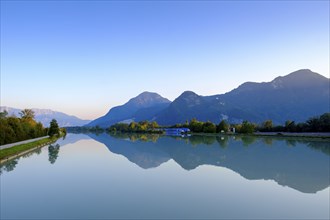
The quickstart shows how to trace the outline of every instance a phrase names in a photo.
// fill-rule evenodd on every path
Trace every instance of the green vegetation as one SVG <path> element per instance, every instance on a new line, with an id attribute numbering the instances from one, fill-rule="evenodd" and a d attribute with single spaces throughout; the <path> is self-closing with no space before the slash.
<path id="1" fill-rule="evenodd" d="M 26 140 L 40 137 L 48 135 L 52 137 L 53 135 L 61 136 L 66 135 L 66 129 L 59 127 L 56 120 L 54 119 L 50 122 L 50 126 L 48 130 L 48 128 L 44 128 L 42 124 L 34 120 L 34 112 L 30 109 L 24 109 L 19 113 L 22 118 L 18 118 L 15 116 L 8 116 L 8 113 L 5 111 L 0 113 L 0 145 L 3 145 L 17 142 Z"/>
<path id="2" fill-rule="evenodd" d="M 246 121 L 244 121 L 240 124 L 229 124 L 224 119 L 217 125 L 216 125 L 209 121 L 205 122 L 199 121 L 196 119 L 192 119 L 189 123 L 187 122 L 183 124 L 177 124 L 170 127 L 173 128 L 178 128 L 183 127 L 188 128 L 194 133 L 225 133 L 231 130 L 235 129 L 235 133 L 247 134 L 251 134 L 256 131 L 267 132 L 330 132 L 330 113 L 325 113 L 318 117 L 311 118 L 304 123 L 295 124 L 295 122 L 290 120 L 286 121 L 285 126 L 274 126 L 272 120 L 267 120 L 259 125 Z"/>
<path id="3" fill-rule="evenodd" d="M 88 132 L 97 133 L 101 133 L 105 131 L 106 130 L 98 126 L 91 127 L 87 127 L 83 126 L 83 127 L 76 126 L 72 126 L 70 127 L 66 127 L 66 131 L 72 133 L 90 133 Z"/>
<path id="4" fill-rule="evenodd" d="M 224 120 L 223 120 L 218 124 L 217 128 L 217 132 L 228 132 L 230 129 L 230 125 Z"/>
<path id="5" fill-rule="evenodd" d="M 25 151 L 27 151 L 36 147 L 43 146 L 50 143 L 55 142 L 57 139 L 58 138 L 54 136 L 54 137 L 45 138 L 43 139 L 28 143 L 24 144 L 22 144 L 8 148 L 0 150 L 0 160 L 2 160 L 11 156 L 13 156 Z"/>
<path id="6" fill-rule="evenodd" d="M 198 133 L 203 132 L 203 127 L 204 123 L 200 121 L 199 121 L 196 119 L 192 119 L 189 124 L 188 127 L 192 132 L 194 132 Z M 175 127 L 181 127 L 179 126 L 181 125 L 177 126 Z"/>
<path id="7" fill-rule="evenodd" d="M 22 119 L 27 120 L 33 120 L 35 116 L 33 111 L 30 109 L 26 109 L 22 110 L 19 114 L 20 114 Z"/>
<path id="8" fill-rule="evenodd" d="M 25 109 L 20 112 L 21 119 L 13 116 L 8 117 L 8 113 L 5 111 L 0 113 L 0 130 L 1 128 L 0 137 L 0 144 L 2 145 L 26 140 L 40 137 L 48 135 L 51 136 L 46 138 L 32 142 L 18 145 L 8 148 L 0 150 L 0 160 L 10 157 L 37 147 L 45 145 L 55 141 L 60 137 L 66 135 L 66 129 L 59 127 L 56 120 L 54 119 L 51 121 L 49 129 L 43 127 L 42 123 L 37 123 L 34 119 L 34 112 L 30 109 Z"/>
<path id="9" fill-rule="evenodd" d="M 177 128 L 182 127 L 190 128 L 191 132 L 198 133 L 213 133 L 226 132 L 230 131 L 230 128 L 235 128 L 236 133 L 242 133 L 249 134 L 254 132 L 256 127 L 256 125 L 247 121 L 243 121 L 243 123 L 241 124 L 234 124 L 230 125 L 224 120 L 223 120 L 217 125 L 209 121 L 205 122 L 199 121 L 196 119 L 192 119 L 189 123 L 181 124 L 177 124 L 171 127 Z"/>
<path id="10" fill-rule="evenodd" d="M 54 164 L 56 161 L 57 160 L 60 148 L 60 145 L 59 144 L 53 145 L 51 145 L 53 144 L 49 145 L 48 150 L 49 162 L 52 164 Z"/>
<path id="11" fill-rule="evenodd" d="M 156 121 L 150 122 L 146 121 L 142 121 L 140 122 L 132 122 L 129 124 L 122 123 L 118 123 L 109 127 L 107 130 L 109 132 L 113 133 L 117 132 L 132 133 L 155 133 L 159 134 L 163 133 Z"/>
<path id="12" fill-rule="evenodd" d="M 268 120 L 264 122 L 259 126 L 256 129 L 263 132 L 330 132 L 330 113 L 325 113 L 320 116 L 310 118 L 310 119 L 303 123 L 298 123 L 297 125 L 294 121 L 288 120 L 286 121 L 284 126 L 278 125 L 280 126 L 273 126 L 272 120 Z"/>
<path id="13" fill-rule="evenodd" d="M 295 124 L 295 122 L 290 120 L 286 121 L 285 125 L 274 126 L 272 120 L 267 120 L 263 122 L 259 125 L 244 120 L 241 124 L 230 124 L 225 120 L 223 120 L 217 125 L 209 121 L 205 122 L 199 121 L 195 118 L 182 124 L 176 124 L 168 128 L 189 128 L 191 132 L 196 133 L 227 133 L 231 131 L 235 130 L 235 133 L 246 134 L 251 134 L 256 131 L 267 132 L 330 132 L 330 113 L 326 113 L 318 117 L 311 118 L 304 123 Z M 130 124 L 120 123 L 113 125 L 106 129 L 109 132 L 113 133 L 117 132 L 128 133 L 153 133 L 162 134 L 165 127 L 161 127 L 155 122 L 142 121 L 140 122 L 131 122 Z M 104 129 L 97 126 L 95 127 L 67 127 L 68 132 L 77 133 L 93 132 L 97 133 L 104 132 Z"/>
<path id="14" fill-rule="evenodd" d="M 253 124 L 247 121 L 243 121 L 243 122 L 239 128 L 237 128 L 237 132 L 240 133 L 248 134 L 252 134 L 255 130 L 256 125 Z"/>
<path id="15" fill-rule="evenodd" d="M 43 127 L 42 123 L 37 123 L 34 119 L 34 112 L 29 109 L 25 109 L 20 112 L 21 118 L 18 118 L 14 116 L 9 116 L 8 118 L 8 113 L 5 111 L 0 113 L 0 145 L 2 145 L 21 141 L 34 138 L 41 137 L 47 135 L 47 129 Z"/>
<path id="16" fill-rule="evenodd" d="M 213 123 L 209 121 L 205 122 L 199 121 L 198 120 L 194 118 L 189 123 L 187 122 L 184 124 L 177 124 L 170 127 L 171 128 L 188 128 L 192 131 L 190 132 L 199 133 L 216 133 L 218 130 L 218 126 L 217 126 Z"/>
<path id="17" fill-rule="evenodd" d="M 56 120 L 54 119 L 50 122 L 50 126 L 48 130 L 48 135 L 51 137 L 55 136 L 53 135 L 58 135 L 59 137 L 60 133 L 60 129 Z"/>
<path id="18" fill-rule="evenodd" d="M 115 133 L 109 133 L 112 137 L 120 139 L 128 139 L 133 142 L 139 141 L 148 142 L 157 142 L 157 141 L 161 136 L 161 134 L 149 133 L 124 133 L 119 132 Z"/>

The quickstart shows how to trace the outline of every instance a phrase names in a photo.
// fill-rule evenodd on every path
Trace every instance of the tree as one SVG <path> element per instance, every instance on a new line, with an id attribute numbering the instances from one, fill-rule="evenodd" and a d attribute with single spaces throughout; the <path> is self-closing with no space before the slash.
<path id="1" fill-rule="evenodd" d="M 160 127 L 159 126 L 157 122 L 156 121 L 152 121 L 154 122 L 151 122 L 150 127 L 151 129 L 155 129 Z"/>
<path id="2" fill-rule="evenodd" d="M 239 132 L 242 133 L 253 133 L 255 129 L 255 125 L 247 121 L 243 121 L 242 125 Z"/>
<path id="3" fill-rule="evenodd" d="M 48 135 L 52 137 L 52 136 L 56 135 L 60 135 L 60 130 L 57 122 L 56 119 L 52 119 L 51 123 L 50 121 L 50 126 L 48 131 Z"/>
<path id="4" fill-rule="evenodd" d="M 262 130 L 267 131 L 272 131 L 273 125 L 273 124 L 272 120 L 267 120 L 263 122 L 262 125 Z"/>
<path id="5" fill-rule="evenodd" d="M 288 120 L 285 122 L 285 130 L 288 132 L 295 132 L 296 130 L 296 126 L 294 121 Z"/>
<path id="6" fill-rule="evenodd" d="M 223 120 L 218 124 L 217 128 L 217 132 L 223 132 L 221 131 L 228 132 L 229 130 L 229 124 L 224 120 Z"/>
<path id="7" fill-rule="evenodd" d="M 203 122 L 201 122 L 194 118 L 194 119 L 191 120 L 189 124 L 189 129 L 193 132 L 202 132 L 203 130 Z"/>
<path id="8" fill-rule="evenodd" d="M 2 112 L 0 112 L 0 118 L 4 118 L 8 116 L 8 112 L 5 110 Z"/>
<path id="9" fill-rule="evenodd" d="M 34 119 L 35 115 L 34 111 L 31 110 L 33 109 L 26 109 L 22 110 L 19 114 L 20 114 L 22 119 L 27 120 L 29 120 Z"/>
<path id="10" fill-rule="evenodd" d="M 326 113 L 320 116 L 320 127 L 322 132 L 330 132 L 330 113 Z"/>
<path id="11" fill-rule="evenodd" d="M 208 121 L 208 122 L 203 123 L 203 132 L 206 133 L 215 133 L 216 131 L 216 127 L 212 122 Z"/>

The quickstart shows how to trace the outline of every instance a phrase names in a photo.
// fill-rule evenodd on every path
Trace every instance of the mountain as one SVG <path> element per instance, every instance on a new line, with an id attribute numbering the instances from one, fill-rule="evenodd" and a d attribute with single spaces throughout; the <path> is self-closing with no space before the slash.
<path id="1" fill-rule="evenodd" d="M 136 97 L 131 99 L 123 105 L 115 107 L 109 110 L 107 114 L 87 124 L 87 126 L 95 126 L 97 125 L 103 127 L 107 127 L 113 124 L 120 122 L 126 122 L 148 120 L 152 120 L 154 115 L 158 113 L 167 108 L 170 103 L 170 101 L 156 93 L 148 92 L 144 92 Z"/>
<path id="2" fill-rule="evenodd" d="M 41 109 L 33 108 L 32 110 L 34 111 L 35 115 L 35 120 L 42 123 L 44 127 L 49 127 L 50 122 L 52 119 L 56 119 L 60 127 L 77 126 L 82 126 L 90 122 L 90 120 L 84 120 L 79 118 L 75 116 L 68 115 L 64 113 L 50 110 L 48 109 Z M 16 117 L 20 117 L 19 113 L 23 109 L 17 109 L 9 107 L 3 106 L 1 106 L 0 109 L 1 112 L 5 110 L 7 111 L 9 116 L 11 115 L 15 115 Z"/>
<path id="3" fill-rule="evenodd" d="M 273 124 L 284 124 L 286 120 L 291 120 L 297 122 L 303 122 L 311 117 L 320 115 L 326 112 L 330 112 L 330 94 L 329 90 L 330 86 L 330 80 L 319 74 L 307 69 L 303 69 L 291 73 L 285 76 L 280 76 L 269 82 L 255 83 L 257 82 L 248 82 L 244 83 L 237 88 L 225 94 L 208 96 L 201 96 L 191 91 L 186 91 L 172 102 L 162 97 L 156 93 L 145 92 L 130 100 L 126 104 L 112 108 L 106 115 L 91 122 L 86 126 L 97 126 L 106 127 L 119 122 L 126 122 L 146 120 L 154 120 L 163 125 L 172 125 L 178 123 L 183 123 L 194 118 L 203 121 L 210 121 L 218 124 L 222 119 L 226 119 L 231 123 L 240 123 L 244 120 L 259 123 L 269 119 L 273 120 Z"/>
<path id="4" fill-rule="evenodd" d="M 176 99 L 165 109 L 157 115 L 156 114 L 155 119 L 159 124 L 172 125 L 178 123 L 183 123 L 187 120 L 189 120 L 193 118 L 197 118 L 204 121 L 210 117 L 210 112 L 208 108 L 209 103 L 208 100 L 203 97 L 198 95 L 191 91 L 187 91 L 183 93 Z"/>
<path id="5" fill-rule="evenodd" d="M 298 122 L 302 122 L 311 117 L 319 115 L 330 111 L 329 106 L 330 96 L 329 92 L 330 82 L 328 78 L 306 69 L 302 69 L 282 77 L 276 77 L 273 81 L 260 83 L 251 82 L 247 82 L 241 85 L 237 88 L 225 94 L 209 96 L 201 96 L 189 91 L 185 92 L 176 99 L 164 110 L 155 116 L 154 118 L 159 124 L 170 125 L 177 123 L 182 123 L 193 118 L 204 121 L 209 120 L 218 124 L 222 119 L 226 119 L 230 122 L 235 123 L 245 120 L 256 122 L 261 122 L 270 119 L 276 124 L 282 124 L 287 120 L 292 120 Z"/>

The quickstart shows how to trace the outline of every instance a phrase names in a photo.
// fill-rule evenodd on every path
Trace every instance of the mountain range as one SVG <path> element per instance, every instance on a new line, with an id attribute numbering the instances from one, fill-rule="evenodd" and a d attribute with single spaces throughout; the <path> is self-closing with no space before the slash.
<path id="1" fill-rule="evenodd" d="M 77 126 L 99 126 L 105 128 L 120 122 L 127 123 L 144 120 L 155 121 L 162 125 L 171 125 L 188 121 L 194 118 L 203 121 L 209 121 L 217 123 L 224 119 L 231 123 L 240 123 L 244 120 L 259 123 L 270 119 L 275 124 L 284 124 L 286 120 L 291 120 L 297 122 L 303 122 L 311 117 L 320 115 L 326 112 L 330 112 L 330 79 L 319 74 L 307 69 L 303 69 L 291 73 L 285 76 L 280 76 L 269 82 L 255 83 L 257 82 L 247 82 L 227 93 L 208 96 L 202 96 L 197 94 L 192 91 L 185 91 L 172 102 L 156 93 L 150 92 L 144 92 L 137 96 L 131 99 L 125 104 L 111 108 L 106 115 L 92 121 L 88 120 L 83 120 L 67 114 L 47 109 L 32 109 L 35 113 L 35 120 L 41 122 L 46 128 L 54 117 L 62 127 Z M 9 114 L 19 116 L 20 109 L 10 108 L 12 107 L 1 106 L 0 111 L 6 110 Z"/>
<path id="2" fill-rule="evenodd" d="M 247 82 L 227 93 L 218 95 L 206 96 L 201 96 L 191 91 L 185 91 L 177 98 L 172 102 L 156 93 L 144 92 L 136 97 L 131 99 L 123 105 L 111 108 L 107 114 L 87 124 L 87 126 L 96 126 L 107 127 L 113 124 L 120 122 L 128 123 L 134 121 L 148 120 L 155 121 L 162 125 L 172 125 L 178 123 L 183 123 L 194 118 L 203 121 L 209 121 L 217 123 L 224 119 L 228 120 L 231 123 L 239 123 L 245 120 L 258 123 L 269 119 L 273 120 L 273 124 L 283 124 L 287 120 L 291 120 L 297 122 L 302 122 L 314 116 L 320 115 L 326 112 L 330 112 L 330 88 L 330 80 L 319 74 L 307 69 L 303 69 L 291 73 L 285 76 L 280 76 L 269 82 L 255 83 L 257 82 Z"/>
<path id="3" fill-rule="evenodd" d="M 75 116 L 65 114 L 65 113 L 54 111 L 47 109 L 41 109 L 33 108 L 32 110 L 34 111 L 35 115 L 35 120 L 42 123 L 44 127 L 49 127 L 51 119 L 56 119 L 60 127 L 77 126 L 82 126 L 87 124 L 92 120 L 84 120 L 79 118 Z M 13 115 L 17 117 L 20 117 L 19 112 L 23 111 L 22 110 L 22 109 L 13 108 L 4 106 L 0 106 L 0 112 L 7 111 L 9 116 Z"/>

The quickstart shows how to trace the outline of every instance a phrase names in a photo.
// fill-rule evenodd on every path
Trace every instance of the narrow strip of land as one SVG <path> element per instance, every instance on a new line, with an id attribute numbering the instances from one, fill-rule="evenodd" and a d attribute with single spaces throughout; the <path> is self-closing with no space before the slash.
<path id="1" fill-rule="evenodd" d="M 14 146 L 15 146 L 28 143 L 36 141 L 49 137 L 50 136 L 45 136 L 41 137 L 32 139 L 30 139 L 23 141 L 13 143 L 9 144 L 3 145 L 0 146 L 0 150 L 13 147 Z"/>
<path id="2" fill-rule="evenodd" d="M 326 138 L 330 138 L 330 133 L 328 132 L 255 132 L 254 135 L 265 136 L 278 136 L 295 137 L 313 137 L 322 138 L 322 137 Z"/>
<path id="3" fill-rule="evenodd" d="M 27 143 L 19 144 L 15 143 L 15 146 L 10 147 L 5 149 L 1 149 L 0 152 L 0 164 L 4 162 L 17 157 L 33 150 L 53 143 L 60 137 L 55 136 L 51 137 L 46 136 L 46 137 L 43 138 L 38 140 L 34 140 Z"/>

